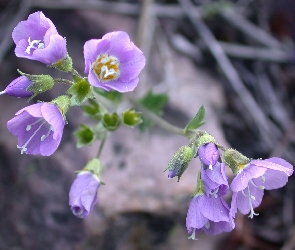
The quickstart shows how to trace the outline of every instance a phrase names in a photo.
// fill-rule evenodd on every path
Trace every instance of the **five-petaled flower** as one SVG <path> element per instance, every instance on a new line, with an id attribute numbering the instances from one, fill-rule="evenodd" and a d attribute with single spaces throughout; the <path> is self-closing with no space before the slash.
<path id="1" fill-rule="evenodd" d="M 26 89 L 33 83 L 25 76 L 20 76 L 12 81 L 5 89 L 4 91 L 0 92 L 0 94 L 6 94 L 11 96 L 23 98 L 32 96 L 34 94 Z"/>
<path id="2" fill-rule="evenodd" d="M 27 58 L 33 60 L 39 61 L 49 66 L 58 63 L 67 57 L 66 40 L 61 36 L 58 33 L 55 26 L 50 19 L 46 18 L 44 14 L 40 11 L 30 14 L 27 20 L 21 22 L 13 29 L 12 36 L 13 40 L 16 45 L 15 52 L 16 56 L 23 58 Z"/>
<path id="3" fill-rule="evenodd" d="M 102 88 L 108 91 L 111 90 L 115 90 L 121 92 L 125 92 L 132 91 L 137 85 L 139 80 L 138 76 L 145 64 L 145 58 L 141 50 L 130 41 L 128 34 L 122 31 L 117 31 L 115 32 L 108 33 L 101 38 L 103 39 L 93 39 L 86 42 L 84 46 L 85 67 L 85 71 L 88 75 L 88 80 L 90 84 L 96 87 Z"/>
<path id="4" fill-rule="evenodd" d="M 290 163 L 280 158 L 274 157 L 269 159 L 263 160 L 252 160 L 247 164 L 243 165 L 239 165 L 240 169 L 233 180 L 230 186 L 233 193 L 230 213 L 234 218 L 238 208 L 242 214 L 246 214 L 250 212 L 249 216 L 251 219 L 255 215 L 254 208 L 260 205 L 264 193 L 264 189 L 268 190 L 280 188 L 284 186 L 287 182 L 289 177 L 293 172 L 293 167 Z"/>
<path id="5" fill-rule="evenodd" d="M 31 154 L 35 155 L 40 154 L 44 156 L 48 156 L 54 153 L 59 145 L 62 137 L 63 130 L 65 123 L 64 117 L 59 109 L 55 104 L 49 103 L 37 103 L 24 108 L 17 112 L 15 117 L 7 122 L 7 127 L 10 133 L 18 137 L 18 147 L 21 151 L 21 153 Z"/>
<path id="6" fill-rule="evenodd" d="M 209 235 L 214 235 L 219 234 L 223 232 L 228 232 L 234 229 L 235 226 L 232 218 L 229 214 L 229 208 L 227 204 L 223 198 L 216 198 L 210 195 L 208 196 L 204 194 L 198 194 L 192 198 L 189 207 L 186 219 L 186 226 L 189 234 L 191 234 L 190 238 L 195 240 L 196 235 L 203 231 Z"/>
<path id="7" fill-rule="evenodd" d="M 71 187 L 69 195 L 69 204 L 72 211 L 75 216 L 79 218 L 84 218 L 88 216 L 92 210 L 97 201 L 97 191 L 100 185 L 100 181 L 98 177 L 94 174 L 88 171 L 81 171 L 77 176 Z"/>

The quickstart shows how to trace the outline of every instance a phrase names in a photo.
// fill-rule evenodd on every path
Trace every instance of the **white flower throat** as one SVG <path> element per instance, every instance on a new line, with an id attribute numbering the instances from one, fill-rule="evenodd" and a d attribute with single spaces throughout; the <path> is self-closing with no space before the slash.
<path id="1" fill-rule="evenodd" d="M 31 54 L 31 49 L 43 49 L 45 46 L 43 41 L 39 40 L 35 40 L 31 41 L 31 39 L 29 36 L 28 41 L 29 44 L 25 51 L 27 54 Z"/>
<path id="2" fill-rule="evenodd" d="M 107 56 L 109 55 L 101 54 L 92 65 L 92 69 L 98 78 L 101 82 L 105 82 L 118 79 L 119 75 L 119 61 L 116 57 L 112 56 Z"/>
<path id="3" fill-rule="evenodd" d="M 32 135 L 29 138 L 24 145 L 21 146 L 17 145 L 17 148 L 21 149 L 21 154 L 22 154 L 27 151 L 27 147 L 30 142 L 31 142 L 33 138 L 37 137 L 40 136 L 40 137 L 40 141 L 42 142 L 43 141 L 49 136 L 52 131 L 54 131 L 53 127 L 45 120 L 42 118 L 40 118 L 33 123 L 26 126 L 26 131 L 28 132 L 32 130 L 30 129 L 34 129 L 34 131 Z M 41 133 L 42 134 L 41 137 L 39 130 L 40 132 L 41 128 L 48 130 L 45 134 Z"/>

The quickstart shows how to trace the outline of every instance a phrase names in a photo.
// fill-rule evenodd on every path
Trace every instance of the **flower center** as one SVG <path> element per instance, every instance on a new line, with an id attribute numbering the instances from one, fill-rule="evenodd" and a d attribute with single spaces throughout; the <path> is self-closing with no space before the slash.
<path id="1" fill-rule="evenodd" d="M 22 154 L 27 151 L 27 147 L 28 145 L 32 140 L 38 133 L 44 125 L 46 129 L 48 129 L 47 133 L 40 136 L 40 140 L 41 142 L 45 140 L 50 134 L 53 130 L 53 127 L 46 121 L 42 118 L 39 119 L 33 123 L 26 126 L 26 131 L 29 132 L 32 128 L 36 127 L 34 132 L 33 133 L 29 138 L 24 145 L 21 146 L 17 145 L 17 148 L 21 149 L 21 154 Z M 38 125 L 40 125 L 39 126 L 35 126 Z"/>
<path id="2" fill-rule="evenodd" d="M 43 49 L 45 47 L 44 43 L 40 40 L 35 40 L 31 41 L 31 39 L 29 36 L 28 41 L 29 44 L 25 51 L 27 54 L 31 54 L 31 49 Z"/>
<path id="3" fill-rule="evenodd" d="M 92 69 L 100 81 L 105 82 L 119 78 L 118 77 L 120 72 L 119 71 L 119 60 L 115 57 L 102 54 L 97 59 L 92 65 Z"/>

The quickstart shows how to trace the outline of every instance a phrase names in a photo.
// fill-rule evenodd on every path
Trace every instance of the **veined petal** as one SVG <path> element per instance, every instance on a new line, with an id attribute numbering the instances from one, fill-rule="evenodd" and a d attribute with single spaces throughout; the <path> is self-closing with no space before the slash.
<path id="1" fill-rule="evenodd" d="M 263 175 L 266 171 L 266 169 L 255 165 L 251 162 L 237 175 L 235 177 L 232 182 L 230 186 L 233 192 L 237 192 L 242 190 L 246 188 L 247 187 L 250 180 L 254 178 L 257 178 Z"/>
<path id="2" fill-rule="evenodd" d="M 204 217 L 199 208 L 200 208 L 199 199 L 200 196 L 195 196 L 191 201 L 189 207 L 186 219 L 186 226 L 188 231 L 190 232 L 193 228 L 198 229 L 202 228 L 206 223 L 208 220 L 208 219 Z"/>
<path id="3" fill-rule="evenodd" d="M 218 198 L 203 196 L 201 196 L 199 202 L 199 208 L 201 212 L 204 216 L 210 220 L 215 222 L 224 221 L 228 222 L 229 220 L 229 210 L 228 208 L 224 206 L 223 202 L 221 200 L 224 198 Z"/>
<path id="4" fill-rule="evenodd" d="M 284 160 L 276 157 L 271 158 L 266 160 L 253 160 L 252 159 L 251 164 L 269 169 L 286 172 L 285 173 L 289 176 L 292 175 L 293 171 L 293 167 L 291 164 Z"/>

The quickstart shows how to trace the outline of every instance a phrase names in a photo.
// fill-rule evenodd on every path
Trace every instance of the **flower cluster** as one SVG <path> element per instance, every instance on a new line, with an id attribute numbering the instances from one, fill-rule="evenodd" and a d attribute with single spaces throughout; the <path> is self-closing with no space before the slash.
<path id="1" fill-rule="evenodd" d="M 186 221 L 187 229 L 191 239 L 196 239 L 196 235 L 202 231 L 209 235 L 213 235 L 231 231 L 235 226 L 234 219 L 238 210 L 243 214 L 249 214 L 250 219 L 256 214 L 253 209 L 260 205 L 265 190 L 277 189 L 284 186 L 287 182 L 289 177 L 293 172 L 293 166 L 285 160 L 275 157 L 264 160 L 253 160 L 249 159 L 236 150 L 232 149 L 225 150 L 223 147 L 216 143 L 213 137 L 203 131 L 198 133 L 188 146 L 194 151 L 195 157 L 198 156 L 201 162 L 201 168 L 198 178 L 197 187 L 189 206 Z M 188 165 L 192 157 L 184 157 L 184 154 L 178 154 L 176 153 L 168 164 L 169 178 L 176 176 L 180 177 Z M 226 166 L 230 167 L 235 176 L 230 185 L 229 185 L 225 170 Z M 224 198 L 228 193 L 230 188 L 232 192 L 232 197 L 230 209 Z M 182 168 L 185 164 L 185 169 Z M 173 176 L 170 175 L 173 171 Z"/>
<path id="2" fill-rule="evenodd" d="M 53 22 L 44 15 L 40 10 L 28 16 L 27 20 L 19 22 L 12 32 L 12 38 L 15 44 L 15 56 L 38 61 L 54 69 L 72 73 L 73 81 L 59 78 L 55 79 L 48 75 L 36 75 L 28 74 L 18 71 L 22 75 L 15 79 L 0 93 L 20 98 L 29 98 L 29 101 L 38 95 L 53 88 L 54 84 L 60 82 L 70 85 L 68 91 L 49 102 L 40 102 L 26 107 L 17 112 L 13 118 L 7 122 L 8 131 L 18 138 L 18 148 L 22 154 L 49 156 L 56 151 L 61 141 L 64 127 L 66 123 L 66 113 L 72 105 L 80 105 L 87 99 L 91 105 L 90 113 L 94 119 L 102 123 L 105 129 L 104 134 L 110 131 L 114 121 L 113 116 L 107 113 L 98 102 L 93 100 L 96 87 L 107 91 L 114 90 L 121 92 L 133 91 L 139 80 L 138 76 L 145 64 L 145 58 L 142 52 L 130 39 L 127 33 L 120 31 L 112 32 L 105 35 L 100 39 L 87 40 L 84 46 L 85 68 L 86 77 L 82 77 L 73 67 L 72 60 L 67 51 L 67 40 L 59 34 Z M 88 216 L 96 202 L 96 194 L 101 182 L 99 178 L 100 164 L 97 158 L 88 163 L 78 175 L 71 188 L 69 196 L 69 204 L 74 215 L 80 218 Z M 116 129 L 119 125 L 121 120 L 127 126 L 133 127 L 141 122 L 139 114 L 132 109 L 122 113 L 122 119 L 116 113 Z M 75 134 L 89 138 L 82 138 L 83 142 L 98 138 L 92 130 L 83 125 L 84 131 Z"/>

